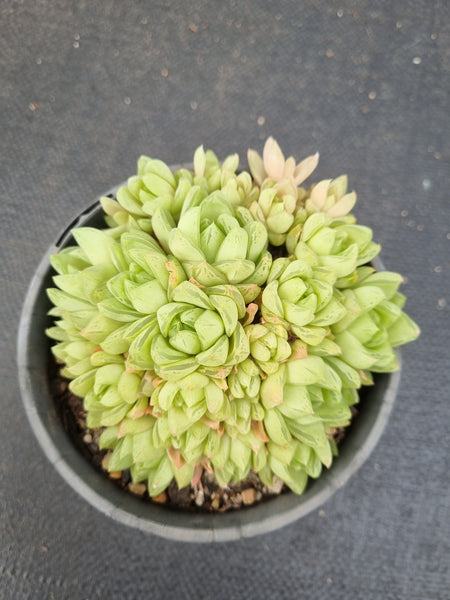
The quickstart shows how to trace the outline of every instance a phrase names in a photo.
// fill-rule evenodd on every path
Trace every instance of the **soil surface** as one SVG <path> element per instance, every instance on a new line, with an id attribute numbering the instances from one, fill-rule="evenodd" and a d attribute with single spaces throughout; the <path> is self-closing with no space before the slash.
<path id="1" fill-rule="evenodd" d="M 51 356 L 49 362 L 49 384 L 56 408 L 65 429 L 82 455 L 90 462 L 123 489 L 140 497 L 145 501 L 163 504 L 179 509 L 200 512 L 225 512 L 269 500 L 274 497 L 290 491 L 280 478 L 275 476 L 271 486 L 264 485 L 256 473 L 252 471 L 246 479 L 236 484 L 231 483 L 224 487 L 218 484 L 213 474 L 204 471 L 199 482 L 179 490 L 174 480 L 165 492 L 153 498 L 149 496 L 146 483 L 132 483 L 129 470 L 108 473 L 108 464 L 111 451 L 99 449 L 98 442 L 102 429 L 89 429 L 86 423 L 86 413 L 83 407 L 83 400 L 72 393 L 69 388 L 69 381 L 59 373 L 59 366 Z M 342 441 L 348 428 L 340 428 L 335 430 L 333 437 L 339 445 Z"/>

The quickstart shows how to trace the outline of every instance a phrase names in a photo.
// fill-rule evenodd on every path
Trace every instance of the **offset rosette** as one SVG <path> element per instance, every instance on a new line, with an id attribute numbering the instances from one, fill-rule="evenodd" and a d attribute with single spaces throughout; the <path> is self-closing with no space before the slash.
<path id="1" fill-rule="evenodd" d="M 110 425 L 117 422 L 135 408 L 139 411 L 141 398 L 148 399 L 153 390 L 154 364 L 151 354 L 151 343 L 158 333 L 157 310 L 168 302 L 173 289 L 187 277 L 176 259 L 167 256 L 150 236 L 139 231 L 123 233 L 119 240 L 114 239 L 111 230 L 98 230 L 91 228 L 80 228 L 73 232 L 79 246 L 67 248 L 52 258 L 52 264 L 59 274 L 53 278 L 57 288 L 49 289 L 48 294 L 54 305 L 49 314 L 57 318 L 54 326 L 47 331 L 48 335 L 59 342 L 51 350 L 66 365 L 61 373 L 73 380 L 70 385 L 72 391 L 85 399 L 90 426 Z"/>
<path id="2" fill-rule="evenodd" d="M 150 495 L 156 495 L 166 488 L 175 477 L 179 488 L 186 486 L 204 468 L 213 469 L 220 484 L 225 485 L 232 479 L 238 481 L 246 477 L 251 468 L 260 469 L 266 465 L 266 452 L 264 440 L 255 424 L 264 417 L 264 410 L 256 400 L 232 398 L 218 382 L 197 371 L 175 382 L 160 381 L 154 390 L 144 415 L 136 419 L 128 416 L 117 426 L 107 427 L 100 440 L 102 447 L 113 449 L 109 470 L 120 470 L 129 468 L 134 482 L 147 481 Z"/>
<path id="3" fill-rule="evenodd" d="M 186 204 L 177 226 L 167 210 L 160 209 L 154 214 L 153 221 L 154 233 L 163 248 L 178 259 L 189 277 L 206 287 L 224 284 L 233 284 L 239 288 L 247 304 L 259 295 L 260 287 L 266 281 L 272 260 L 271 255 L 267 250 L 267 231 L 261 223 L 255 222 L 245 208 L 240 207 L 236 210 L 221 192 L 215 192 L 202 201 L 199 206 L 189 208 Z"/>
<path id="4" fill-rule="evenodd" d="M 194 172 L 193 182 L 202 189 L 205 193 L 204 197 L 217 190 L 221 190 L 225 198 L 234 206 L 246 206 L 254 199 L 258 197 L 258 189 L 255 185 L 249 173 L 244 171 L 240 173 L 236 174 L 239 164 L 239 158 L 237 154 L 231 155 L 221 164 L 214 153 L 209 150 L 205 152 L 202 146 L 196 149 L 194 157 Z M 193 206 L 189 199 L 187 199 L 187 205 Z"/>
<path id="5" fill-rule="evenodd" d="M 329 330 L 329 326 L 342 318 L 345 314 L 345 308 L 335 294 L 333 285 L 336 278 L 332 270 L 322 267 L 313 267 L 305 260 L 293 260 L 285 258 L 281 258 L 274 261 L 269 275 L 268 282 L 262 294 L 261 311 L 264 318 L 268 323 L 281 324 L 296 336 L 309 344 L 315 345 L 321 342 Z"/>
<path id="6" fill-rule="evenodd" d="M 248 325 L 245 329 L 250 345 L 250 355 L 263 372 L 267 374 L 275 372 L 278 368 L 279 364 L 287 360 L 290 356 L 292 352 L 292 347 L 288 340 L 288 331 L 283 325 L 272 323 L 258 323 L 260 324 Z"/>
<path id="7" fill-rule="evenodd" d="M 106 196 L 101 198 L 102 207 L 107 215 L 106 220 L 111 227 L 122 226 L 141 229 L 147 232 L 152 232 L 151 216 L 158 206 L 163 206 L 172 210 L 175 214 L 180 211 L 183 203 L 192 186 L 192 177 L 189 172 L 182 170 L 174 174 L 163 161 L 150 158 L 146 156 L 141 156 L 138 161 L 137 168 L 137 174 L 129 178 L 126 185 L 120 187 L 116 194 L 116 199 Z"/>
<path id="8" fill-rule="evenodd" d="M 297 493 L 301 493 L 306 485 L 308 476 L 316 478 L 321 474 L 322 466 L 330 467 L 336 448 L 331 435 L 334 428 L 346 426 L 350 423 L 351 413 L 349 407 L 358 400 L 357 389 L 362 384 L 358 373 L 334 355 L 322 356 L 307 353 L 307 348 L 304 344 L 302 357 L 289 360 L 263 382 L 261 390 L 261 399 L 264 410 L 263 426 L 267 436 L 267 465 L 260 473 L 260 478 L 270 477 L 272 472 L 286 482 L 289 487 Z M 325 346 L 317 351 L 321 353 L 325 350 Z"/>
<path id="9" fill-rule="evenodd" d="M 119 187 L 115 199 L 107 196 L 101 198 L 102 207 L 107 214 L 106 220 L 110 227 L 125 226 L 129 229 L 139 228 L 147 232 L 153 231 L 152 218 L 159 207 L 169 212 L 172 219 L 177 223 L 185 204 L 190 207 L 197 206 L 210 194 L 217 190 L 222 190 L 224 196 L 233 206 L 246 206 L 258 196 L 258 190 L 248 172 L 236 173 L 239 163 L 239 158 L 237 153 L 228 157 L 221 164 L 212 150 L 205 151 L 200 146 L 194 154 L 193 171 L 186 168 L 177 169 L 174 173 L 163 161 L 144 156 L 140 157 L 137 164 L 137 174 L 129 178 L 126 185 Z"/>
<path id="10" fill-rule="evenodd" d="M 312 186 L 310 191 L 304 202 L 307 214 L 318 213 L 325 213 L 334 218 L 342 218 L 349 214 L 356 202 L 357 198 L 355 191 L 347 193 L 348 182 L 346 174 L 332 180 L 324 180 Z"/>
<path id="11" fill-rule="evenodd" d="M 219 483 L 226 486 L 230 480 L 239 481 L 246 477 L 251 468 L 258 470 L 266 465 L 265 435 L 261 440 L 260 431 L 264 410 L 257 398 L 235 398 L 219 382 L 196 372 L 176 382 L 163 382 L 156 389 L 151 398 L 152 415 L 157 419 L 151 442 L 156 447 L 165 447 L 171 455 L 177 457 L 177 466 L 187 464 L 195 469 L 212 468 Z"/>
<path id="12" fill-rule="evenodd" d="M 303 225 L 299 225 L 290 232 L 286 244 L 289 252 L 295 255 L 297 259 L 304 260 L 314 267 L 325 267 L 333 271 L 338 279 L 351 275 L 357 267 L 371 261 L 380 252 L 380 246 L 372 241 L 372 230 L 367 227 L 344 221 L 336 220 L 324 213 L 317 213 L 308 217 Z"/>
<path id="13" fill-rule="evenodd" d="M 261 187 L 265 181 L 279 182 L 284 181 L 290 182 L 296 187 L 300 186 L 302 182 L 308 178 L 317 166 L 319 158 L 318 153 L 308 157 L 296 165 L 295 159 L 292 156 L 286 159 L 277 142 L 270 136 L 265 143 L 262 157 L 253 149 L 248 150 L 248 161 L 250 169 L 254 179 Z"/>
<path id="14" fill-rule="evenodd" d="M 341 319 L 332 325 L 331 330 L 335 341 L 341 349 L 341 358 L 354 368 L 366 371 L 379 372 L 390 372 L 398 369 L 398 360 L 393 348 L 412 341 L 418 337 L 420 331 L 417 325 L 402 309 L 406 298 L 397 291 L 403 279 L 399 274 L 387 271 L 377 272 L 371 267 L 360 267 L 355 274 L 356 282 L 341 290 L 341 297 L 347 313 Z"/>
<path id="15" fill-rule="evenodd" d="M 227 382 L 230 394 L 234 398 L 258 398 L 261 384 L 261 372 L 257 365 L 249 357 L 242 362 L 234 366 L 227 378 Z M 248 336 L 247 328 L 245 328 L 247 334 Z"/>
<path id="16" fill-rule="evenodd" d="M 303 196 L 303 190 L 299 190 L 300 184 L 313 172 L 318 162 L 318 154 L 309 157 L 297 165 L 293 157 L 289 157 L 286 161 L 279 146 L 273 138 L 269 138 L 265 144 L 262 158 L 253 150 L 248 150 L 248 160 L 251 172 L 261 188 L 260 196 L 249 205 L 249 209 L 254 218 L 266 226 L 270 243 L 276 246 L 282 245 L 286 241 L 286 236 L 293 224 L 298 202 Z"/>
<path id="17" fill-rule="evenodd" d="M 246 312 L 245 303 L 241 293 L 236 287 L 228 285 L 219 285 L 203 289 L 189 281 L 184 281 L 175 288 L 172 294 L 172 301 L 159 308 L 157 312 L 157 319 L 159 331 L 152 342 L 151 353 L 156 373 L 165 380 L 175 381 L 199 368 L 211 376 L 223 379 L 227 376 L 233 366 L 245 360 L 249 353 L 249 343 L 239 319 L 245 317 Z"/>
<path id="18" fill-rule="evenodd" d="M 268 182 L 263 184 L 258 198 L 250 204 L 249 209 L 255 220 L 264 224 L 268 232 L 268 238 L 270 243 L 275 246 L 279 246 L 285 242 L 286 236 L 294 221 L 294 215 L 297 204 L 297 189 L 289 182 L 281 182 L 279 185 Z"/>
<path id="19" fill-rule="evenodd" d="M 347 193 L 347 176 L 343 175 L 333 180 L 324 180 L 314 185 L 308 190 L 299 189 L 297 205 L 292 226 L 286 236 L 286 246 L 290 254 L 293 254 L 306 220 L 311 215 L 317 213 L 322 213 L 326 214 L 334 220 L 338 220 L 340 224 L 353 224 L 357 222 L 353 215 L 349 214 L 355 203 L 357 198 L 355 192 Z"/>

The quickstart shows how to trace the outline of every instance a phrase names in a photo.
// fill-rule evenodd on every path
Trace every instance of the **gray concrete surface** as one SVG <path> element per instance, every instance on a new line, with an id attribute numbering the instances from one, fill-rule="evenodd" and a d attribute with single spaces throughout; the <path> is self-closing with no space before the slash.
<path id="1" fill-rule="evenodd" d="M 2 392 L 1 396 L 0 597 L 4 599 L 216 599 L 223 598 L 437 600 L 449 599 L 449 511 L 448 460 L 449 387 L 448 360 L 450 218 L 449 213 L 449 138 L 450 4 L 444 0 L 352 0 L 278 1 L 106 2 L 26 2 L 0 1 L 0 96 L 1 294 Z M 142 534 L 108 520 L 80 499 L 47 463 L 28 426 L 19 395 L 14 357 L 18 318 L 27 286 L 40 257 L 61 228 L 98 195 L 134 172 L 136 158 L 143 152 L 173 163 L 188 160 L 199 143 L 214 149 L 221 158 L 237 150 L 244 161 L 247 147 L 261 148 L 267 135 L 274 135 L 288 153 L 301 157 L 318 150 L 322 153 L 317 177 L 334 177 L 345 171 L 360 197 L 356 212 L 361 222 L 373 227 L 386 266 L 407 276 L 408 313 L 423 327 L 420 340 L 404 350 L 401 388 L 391 421 L 376 451 L 355 477 L 324 506 L 323 512 L 311 514 L 287 529 L 238 543 L 193 547 Z"/>

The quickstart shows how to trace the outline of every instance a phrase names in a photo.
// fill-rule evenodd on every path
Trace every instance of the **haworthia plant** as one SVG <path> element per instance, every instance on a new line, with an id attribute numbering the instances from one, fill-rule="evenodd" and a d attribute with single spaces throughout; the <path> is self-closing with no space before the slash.
<path id="1" fill-rule="evenodd" d="M 174 479 L 180 488 L 188 485 L 203 468 L 213 472 L 220 485 L 241 481 L 253 470 L 268 485 L 276 474 L 298 495 L 304 490 L 309 477 L 319 477 L 323 465 L 329 467 L 337 450 L 332 436 L 336 428 L 350 425 L 350 406 L 358 401 L 358 388 L 372 383 L 371 373 L 398 369 L 395 347 L 413 340 L 420 331 L 403 310 L 405 298 L 398 290 L 403 278 L 394 272 L 377 272 L 369 263 L 380 252 L 369 228 L 357 224 L 350 212 L 356 200 L 355 192 L 347 193 L 347 177 L 321 181 L 307 189 L 300 187 L 317 166 L 318 153 L 298 163 L 291 157 L 286 160 L 277 143 L 269 137 L 261 157 L 252 149 L 248 155 L 250 173 L 238 170 L 237 154 L 220 163 L 214 152 L 196 149 L 192 169 L 173 171 L 161 161 L 141 156 L 136 174 L 118 192 L 116 198 L 102 198 L 106 221 L 105 229 L 85 227 L 74 230 L 75 244 L 50 258 L 55 271 L 54 288 L 48 289 L 55 324 L 46 332 L 56 343 L 52 349 L 74 394 L 84 398 L 88 427 L 101 428 L 100 447 L 111 449 L 110 471 L 129 469 L 134 482 L 146 481 L 150 496 L 159 495 Z"/>

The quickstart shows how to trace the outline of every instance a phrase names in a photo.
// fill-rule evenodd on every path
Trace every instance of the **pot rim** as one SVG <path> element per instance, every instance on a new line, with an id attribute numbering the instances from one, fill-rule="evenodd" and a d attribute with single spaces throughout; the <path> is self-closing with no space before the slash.
<path id="1" fill-rule="evenodd" d="M 357 414 L 357 422 L 349 430 L 339 453 L 329 470 L 324 469 L 318 480 L 310 479 L 305 492 L 299 496 L 287 493 L 258 504 L 221 514 L 177 511 L 168 507 L 144 501 L 120 489 L 81 455 L 64 429 L 54 406 L 47 382 L 47 349 L 51 345 L 44 330 L 48 323 L 47 309 L 51 307 L 44 290 L 51 284 L 51 269 L 49 257 L 70 241 L 72 228 L 85 225 L 103 213 L 98 199 L 78 215 L 60 234 L 41 259 L 27 291 L 20 319 L 17 344 L 17 361 L 20 392 L 28 421 L 45 455 L 62 477 L 79 495 L 105 515 L 122 524 L 171 540 L 187 542 L 218 542 L 231 541 L 267 533 L 287 525 L 317 509 L 348 481 L 366 460 L 376 445 L 386 425 L 394 403 L 400 380 L 400 370 L 389 374 L 376 374 L 376 385 L 364 388 L 363 409 Z M 376 258 L 373 262 L 378 271 L 385 269 L 380 260 Z M 115 186 L 106 195 L 113 195 L 120 186 Z"/>

